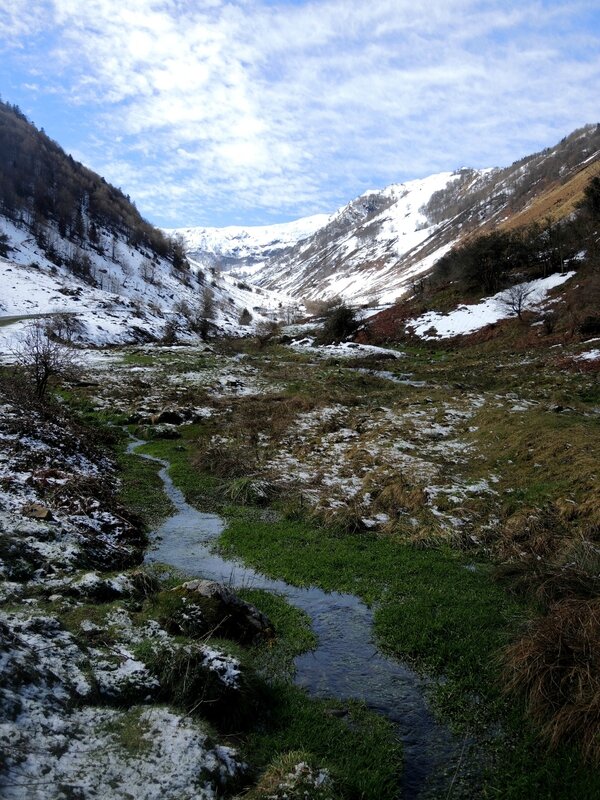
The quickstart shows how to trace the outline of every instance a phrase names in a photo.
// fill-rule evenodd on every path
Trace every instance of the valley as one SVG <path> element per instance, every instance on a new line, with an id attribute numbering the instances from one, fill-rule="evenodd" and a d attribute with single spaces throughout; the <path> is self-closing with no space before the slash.
<path id="1" fill-rule="evenodd" d="M 158 230 L 142 218 L 131 198 L 77 161 L 9 103 L 0 107 L 0 375 L 0 790 L 6 800 L 219 800 L 523 800 L 595 800 L 600 794 L 600 545 L 600 345 L 600 127 L 588 124 L 548 148 L 501 168 L 454 170 L 366 192 L 335 211 L 270 226 Z"/>
<path id="2" fill-rule="evenodd" d="M 597 373 L 578 368 L 590 345 L 513 353 L 496 343 L 460 348 L 427 343 L 393 348 L 292 346 L 274 338 L 264 345 L 254 338 L 215 341 L 207 345 L 79 351 L 83 377 L 62 395 L 62 407 L 45 417 L 33 408 L 19 421 L 11 410 L 10 384 L 4 383 L 2 490 L 4 573 L 2 614 L 5 658 L 20 658 L 21 675 L 8 691 L 14 705 L 37 692 L 49 726 L 15 713 L 21 731 L 37 731 L 36 759 L 19 757 L 9 709 L 2 740 L 9 757 L 7 797 L 23 797 L 23 787 L 44 772 L 51 784 L 78 787 L 86 774 L 87 796 L 120 797 L 125 786 L 155 784 L 165 796 L 196 797 L 199 787 L 192 765 L 207 759 L 218 771 L 202 773 L 203 796 L 235 797 L 243 785 L 258 799 L 278 754 L 293 753 L 313 797 L 522 797 L 524 792 L 554 798 L 595 797 L 598 778 L 567 745 L 552 753 L 523 719 L 523 707 L 501 691 L 509 668 L 500 656 L 541 611 L 537 588 L 550 580 L 538 562 L 584 581 L 595 551 L 589 539 L 597 518 Z M 268 615 L 273 630 L 249 644 L 245 627 L 230 632 L 213 607 L 180 586 L 195 576 L 223 581 Z M 207 548 L 234 562 L 216 574 L 212 557 L 192 544 L 202 525 L 173 525 L 171 546 L 160 526 L 184 500 L 194 508 L 223 520 Z M 347 620 L 337 599 L 352 595 L 370 607 L 348 654 L 342 651 Z M 49 436 L 64 415 L 78 420 L 61 463 Z M 351 667 L 362 649 L 373 662 L 364 690 L 352 688 Z M 337 605 L 333 655 L 320 659 L 319 639 L 327 640 L 326 604 Z M 137 452 L 165 461 L 174 488 L 166 495 L 153 462 L 140 460 Z M 172 671 L 182 649 L 195 677 L 189 687 Z M 127 455 L 124 428 L 146 443 Z M 519 581 L 498 566 L 516 561 L 526 570 Z M 179 560 L 171 552 L 180 535 L 193 536 Z M 180 753 L 175 774 L 162 761 L 172 747 Z M 300 596 L 319 600 L 311 624 Z M 397 687 L 397 671 L 411 678 L 411 692 Z M 35 503 L 47 509 L 49 517 L 28 518 Z M 150 535 L 150 545 L 131 535 L 141 525 Z M 52 790 L 37 787 L 35 797 L 53 797 Z M 289 683 L 293 675 L 315 700 Z M 140 567 L 142 551 L 149 547 L 150 560 Z M 106 482 L 119 490 L 111 501 Z M 342 669 L 331 658 L 350 659 Z M 207 739 L 206 718 L 216 730 Z"/>

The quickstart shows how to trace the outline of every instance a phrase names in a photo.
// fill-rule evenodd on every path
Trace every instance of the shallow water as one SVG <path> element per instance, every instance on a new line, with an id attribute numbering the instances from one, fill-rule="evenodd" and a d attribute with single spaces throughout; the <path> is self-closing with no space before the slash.
<path id="1" fill-rule="evenodd" d="M 450 772 L 457 756 L 458 744 L 446 728 L 436 722 L 424 699 L 425 681 L 405 665 L 380 653 L 372 641 L 373 612 L 356 596 L 334 592 L 328 593 L 316 588 L 298 588 L 283 581 L 270 579 L 237 561 L 222 558 L 211 551 L 211 546 L 224 528 L 224 521 L 216 515 L 199 512 L 186 502 L 182 493 L 173 483 L 167 472 L 168 465 L 160 460 L 163 467 L 159 474 L 177 511 L 154 532 L 148 560 L 169 564 L 189 574 L 221 582 L 234 588 L 249 587 L 278 592 L 292 604 L 308 613 L 319 643 L 315 651 L 301 655 L 295 661 L 297 673 L 294 681 L 312 696 L 362 700 L 370 708 L 391 719 L 403 744 L 404 764 L 400 796 L 405 800 L 426 796 L 445 797 L 448 790 Z M 130 453 L 143 443 L 136 440 L 129 447 Z"/>

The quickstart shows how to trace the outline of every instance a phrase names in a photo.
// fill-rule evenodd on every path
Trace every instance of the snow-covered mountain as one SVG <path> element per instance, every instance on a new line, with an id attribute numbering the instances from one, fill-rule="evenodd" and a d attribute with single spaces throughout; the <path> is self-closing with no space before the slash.
<path id="1" fill-rule="evenodd" d="M 581 187 L 573 178 L 597 163 L 600 152 L 600 126 L 591 125 L 574 132 L 554 147 L 524 158 L 505 168 L 461 169 L 366 192 L 328 217 L 320 215 L 285 224 L 255 228 L 188 228 L 177 231 L 183 238 L 188 254 L 204 265 L 220 264 L 223 268 L 244 275 L 261 287 L 282 291 L 303 300 L 341 297 L 352 303 L 389 303 L 405 293 L 454 245 L 473 232 L 522 221 L 542 220 L 548 215 L 555 217 L 568 214 Z"/>
<path id="2" fill-rule="evenodd" d="M 68 155 L 42 131 L 38 131 L 18 108 L 0 101 L 0 318 L 66 313 L 74 316 L 69 324 L 73 339 L 101 344 L 139 340 L 184 338 L 247 331 L 254 323 L 284 314 L 290 299 L 236 279 L 186 257 L 180 244 L 142 219 L 131 199 Z"/>
<path id="3" fill-rule="evenodd" d="M 319 214 L 286 223 L 280 223 L 269 226 L 255 226 L 251 227 L 231 226 L 222 228 L 206 227 L 196 227 L 164 230 L 169 235 L 179 235 L 183 237 L 189 256 L 193 258 L 198 256 L 204 264 L 227 270 L 233 267 L 238 270 L 242 267 L 248 270 L 260 268 L 272 257 L 288 250 L 326 225 L 329 219 L 329 215 Z"/>

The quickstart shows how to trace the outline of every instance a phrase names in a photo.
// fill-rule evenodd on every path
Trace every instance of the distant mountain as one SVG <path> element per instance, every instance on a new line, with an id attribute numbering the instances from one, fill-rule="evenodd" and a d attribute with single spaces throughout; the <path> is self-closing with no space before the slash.
<path id="1" fill-rule="evenodd" d="M 256 226 L 252 227 L 232 226 L 222 228 L 206 227 L 196 227 L 166 230 L 165 234 L 182 238 L 187 252 L 190 257 L 201 259 L 206 264 L 224 270 L 243 268 L 250 271 L 261 267 L 271 258 L 296 246 L 297 243 L 310 236 L 327 224 L 329 215 L 314 215 L 291 222 L 275 224 L 270 226 Z"/>
<path id="2" fill-rule="evenodd" d="M 143 219 L 129 197 L 65 153 L 60 146 L 32 124 L 17 107 L 0 102 L 0 316 L 73 311 L 78 317 L 77 338 L 100 343 L 160 338 L 167 333 L 181 337 L 222 332 L 234 333 L 240 331 L 240 317 L 246 326 L 267 316 L 286 300 L 256 287 L 252 287 L 188 260 L 180 238 L 168 236 Z"/>
<path id="3" fill-rule="evenodd" d="M 476 232 L 539 220 L 549 215 L 558 218 L 569 214 L 580 197 L 587 178 L 598 170 L 600 151 L 600 125 L 590 125 L 576 131 L 554 147 L 519 160 L 508 167 L 482 170 L 463 169 L 367 192 L 328 217 L 311 217 L 284 225 L 259 228 L 187 229 L 180 231 L 188 253 L 204 265 L 219 263 L 226 269 L 249 274 L 254 282 L 265 288 L 282 290 L 300 299 L 318 299 L 339 296 L 353 303 L 391 302 L 404 293 L 454 245 Z"/>

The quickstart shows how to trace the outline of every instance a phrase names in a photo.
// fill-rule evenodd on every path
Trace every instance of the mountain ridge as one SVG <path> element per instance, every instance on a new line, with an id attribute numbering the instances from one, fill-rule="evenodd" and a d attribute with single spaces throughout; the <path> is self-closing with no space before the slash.
<path id="1" fill-rule="evenodd" d="M 65 314 L 77 316 L 78 324 L 73 327 L 74 340 L 103 344 L 159 340 L 165 337 L 194 338 L 220 333 L 238 334 L 254 321 L 265 319 L 286 300 L 256 287 L 249 286 L 187 259 L 179 238 L 167 236 L 142 218 L 131 199 L 91 170 L 76 161 L 42 131 L 37 129 L 17 107 L 0 101 L 0 279 L 3 291 L 0 297 L 0 315 Z"/>
<path id="2" fill-rule="evenodd" d="M 220 264 L 225 269 L 247 275 L 261 287 L 284 291 L 302 300 L 330 299 L 338 295 L 347 302 L 360 304 L 389 303 L 408 292 L 415 280 L 428 273 L 438 259 L 466 237 L 498 227 L 506 226 L 520 214 L 524 223 L 550 215 L 556 220 L 571 212 L 582 193 L 585 181 L 575 181 L 567 204 L 540 201 L 546 193 L 558 193 L 581 171 L 594 170 L 600 156 L 600 126 L 592 124 L 575 131 L 554 146 L 517 160 L 509 166 L 480 169 L 464 168 L 365 192 L 329 216 L 323 226 L 292 244 L 277 240 L 275 226 L 260 226 L 261 231 L 269 230 L 273 233 L 268 247 L 262 247 L 253 234 L 253 226 L 238 228 L 240 235 L 254 241 L 254 247 L 243 251 L 239 239 L 229 236 L 226 242 L 220 228 L 210 229 L 210 241 L 202 244 L 189 233 L 195 229 L 179 230 L 188 254 L 202 264 Z"/>

